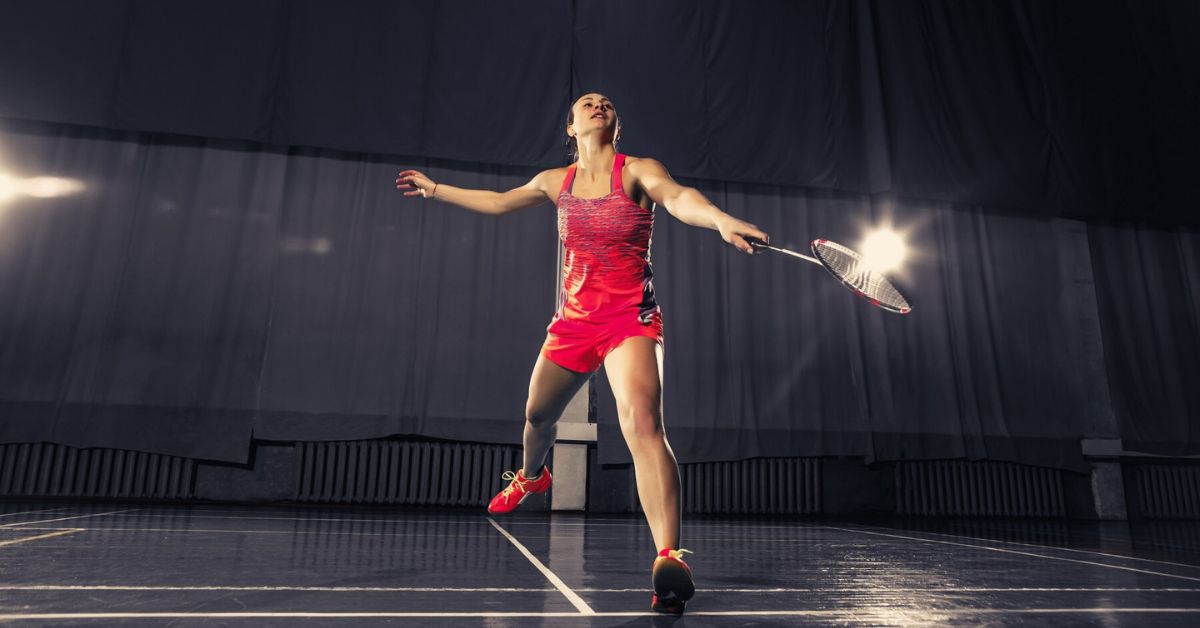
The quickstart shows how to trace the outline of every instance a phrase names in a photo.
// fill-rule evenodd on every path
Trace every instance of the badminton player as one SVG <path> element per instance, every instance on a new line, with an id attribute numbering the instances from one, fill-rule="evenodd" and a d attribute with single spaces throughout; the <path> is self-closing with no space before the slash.
<path id="1" fill-rule="evenodd" d="M 663 345 L 663 321 L 653 290 L 650 250 L 654 202 L 688 225 L 716 230 L 725 241 L 748 254 L 754 251 L 746 236 L 768 241 L 767 233 L 720 210 L 699 192 L 676 182 L 659 161 L 619 154 L 615 145 L 621 129 L 613 103 L 601 93 L 587 93 L 574 102 L 566 119 L 566 133 L 574 148 L 574 164 L 541 172 L 523 186 L 504 192 L 466 189 L 438 183 L 417 170 L 400 171 L 395 185 L 407 195 L 435 199 L 487 214 L 502 214 L 550 200 L 558 206 L 558 232 L 565 249 L 561 298 L 531 375 L 523 437 L 523 468 L 504 474 L 509 485 L 492 499 L 487 509 L 493 513 L 511 513 L 528 494 L 549 490 L 553 477 L 544 462 L 556 438 L 556 423 L 569 400 L 601 365 L 605 366 L 618 409 L 620 428 L 633 457 L 638 495 L 659 554 L 652 563 L 653 610 L 680 614 L 695 591 L 692 576 L 679 545 L 681 508 L 678 464 L 666 437 L 661 408 Z"/>

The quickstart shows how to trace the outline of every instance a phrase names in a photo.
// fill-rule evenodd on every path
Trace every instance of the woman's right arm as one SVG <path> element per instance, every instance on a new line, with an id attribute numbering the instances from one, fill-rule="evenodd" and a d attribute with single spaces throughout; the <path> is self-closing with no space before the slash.
<path id="1" fill-rule="evenodd" d="M 399 173 L 396 183 L 397 189 L 405 189 L 404 196 L 420 196 L 448 202 L 473 211 L 494 215 L 504 214 L 519 209 L 536 205 L 552 199 L 547 188 L 548 171 L 541 172 L 523 186 L 504 192 L 460 188 L 434 182 L 421 172 L 414 170 L 406 170 Z"/>

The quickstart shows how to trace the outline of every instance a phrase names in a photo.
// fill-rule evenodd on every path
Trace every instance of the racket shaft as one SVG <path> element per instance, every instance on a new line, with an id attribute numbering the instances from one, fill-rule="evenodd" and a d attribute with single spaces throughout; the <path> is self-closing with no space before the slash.
<path id="1" fill-rule="evenodd" d="M 748 240 L 753 246 L 767 249 L 795 257 L 818 265 L 822 265 L 818 259 L 793 251 L 767 244 L 757 240 Z"/>

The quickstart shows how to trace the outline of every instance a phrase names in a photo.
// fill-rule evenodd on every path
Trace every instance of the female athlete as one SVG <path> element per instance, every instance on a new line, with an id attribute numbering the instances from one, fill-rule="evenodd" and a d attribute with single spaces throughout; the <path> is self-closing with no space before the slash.
<path id="1" fill-rule="evenodd" d="M 548 490 L 553 478 L 544 463 L 556 436 L 556 423 L 567 404 L 595 370 L 604 365 L 614 394 L 622 433 L 633 456 L 638 495 L 659 554 L 652 565 L 653 610 L 679 614 L 695 592 L 691 572 L 679 547 L 681 506 L 679 470 L 666 436 L 661 412 L 663 319 L 654 298 L 649 252 L 654 202 L 688 225 L 717 230 L 726 242 L 751 255 L 754 251 L 746 236 L 768 241 L 767 233 L 721 211 L 696 190 L 677 183 L 658 160 L 621 155 L 615 147 L 620 127 L 614 104 L 600 93 L 587 93 L 574 102 L 567 117 L 566 133 L 575 143 L 577 158 L 571 166 L 542 171 L 523 186 L 504 192 L 464 189 L 437 183 L 415 169 L 400 172 L 395 185 L 407 195 L 435 199 L 487 214 L 502 214 L 550 200 L 557 204 L 559 234 L 565 249 L 561 297 L 530 380 L 523 439 L 523 468 L 504 475 L 511 483 L 489 503 L 489 513 L 511 513 L 528 494 Z"/>

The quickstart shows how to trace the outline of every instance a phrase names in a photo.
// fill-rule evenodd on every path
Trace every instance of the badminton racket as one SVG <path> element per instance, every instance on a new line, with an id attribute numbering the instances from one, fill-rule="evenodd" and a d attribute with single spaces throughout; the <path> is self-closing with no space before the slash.
<path id="1" fill-rule="evenodd" d="M 877 307 L 894 313 L 907 314 L 913 309 L 903 296 L 883 274 L 869 267 L 858 253 L 838 243 L 823 239 L 812 240 L 811 246 L 812 256 L 775 246 L 754 238 L 746 237 L 746 241 L 753 247 L 769 250 L 807 261 L 822 266 L 845 286 Z"/>

